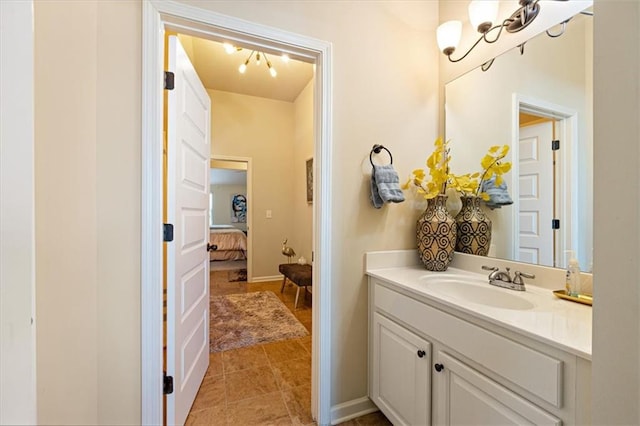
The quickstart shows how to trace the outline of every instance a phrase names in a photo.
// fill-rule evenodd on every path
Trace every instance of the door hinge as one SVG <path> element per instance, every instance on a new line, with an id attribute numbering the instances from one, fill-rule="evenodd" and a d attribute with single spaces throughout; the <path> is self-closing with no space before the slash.
<path id="1" fill-rule="evenodd" d="M 552 151 L 555 151 L 560 149 L 560 141 L 558 140 L 553 140 L 552 143 Z"/>
<path id="2" fill-rule="evenodd" d="M 560 220 L 558 219 L 552 219 L 552 229 L 555 230 L 560 229 Z"/>
<path id="3" fill-rule="evenodd" d="M 174 73 L 169 71 L 165 71 L 164 74 L 164 89 L 169 90 L 173 90 L 175 86 L 175 75 Z"/>
<path id="4" fill-rule="evenodd" d="M 163 241 L 165 242 L 169 242 L 173 241 L 174 237 L 174 228 L 172 224 L 168 224 L 167 223 L 163 224 Z"/>
<path id="5" fill-rule="evenodd" d="M 174 389 L 173 382 L 173 378 L 172 376 L 168 376 L 167 377 L 166 372 L 163 372 L 163 394 L 168 395 L 168 394 L 172 394 Z"/>

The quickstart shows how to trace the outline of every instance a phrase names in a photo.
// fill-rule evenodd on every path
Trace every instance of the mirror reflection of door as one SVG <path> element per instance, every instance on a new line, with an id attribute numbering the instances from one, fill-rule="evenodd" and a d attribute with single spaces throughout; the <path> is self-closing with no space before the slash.
<path id="1" fill-rule="evenodd" d="M 554 134 L 554 124 L 553 120 L 520 112 L 520 126 L 518 167 L 519 173 L 518 179 L 519 185 L 519 235 L 518 260 L 548 266 L 554 266 L 555 252 L 552 225 L 552 220 L 555 214 L 554 205 L 555 183 L 554 162 L 551 144 Z M 541 191 L 541 188 L 554 188 L 554 190 Z"/>

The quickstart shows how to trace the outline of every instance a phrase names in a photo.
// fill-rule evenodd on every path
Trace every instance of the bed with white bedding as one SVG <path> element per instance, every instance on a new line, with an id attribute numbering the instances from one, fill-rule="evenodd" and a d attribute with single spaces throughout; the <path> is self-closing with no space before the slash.
<path id="1" fill-rule="evenodd" d="M 247 237 L 243 231 L 230 225 L 214 225 L 210 227 L 210 244 L 217 247 L 215 250 L 210 251 L 210 261 L 223 260 L 241 260 L 246 259 L 247 245 Z"/>

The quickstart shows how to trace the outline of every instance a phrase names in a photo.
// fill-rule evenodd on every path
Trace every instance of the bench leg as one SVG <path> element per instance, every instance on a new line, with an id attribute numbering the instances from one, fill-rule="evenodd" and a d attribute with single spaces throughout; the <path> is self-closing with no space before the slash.
<path id="1" fill-rule="evenodd" d="M 281 289 L 281 292 L 282 294 L 286 283 L 286 278 L 287 280 L 286 276 L 284 277 L 283 278 Z"/>
<path id="2" fill-rule="evenodd" d="M 300 286 L 298 286 L 297 289 L 295 301 L 294 305 L 294 309 L 297 309 L 297 307 L 299 296 L 300 290 Z"/>

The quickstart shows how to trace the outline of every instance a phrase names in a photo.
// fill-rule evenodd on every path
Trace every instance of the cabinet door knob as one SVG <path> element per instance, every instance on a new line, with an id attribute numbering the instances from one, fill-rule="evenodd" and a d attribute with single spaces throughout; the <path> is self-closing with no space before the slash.
<path id="1" fill-rule="evenodd" d="M 417 354 L 419 358 L 423 358 L 426 354 L 427 353 L 423 350 L 419 350 L 418 349 Z"/>
<path id="2" fill-rule="evenodd" d="M 444 365 L 439 363 L 438 363 L 434 365 L 434 367 L 437 372 L 441 372 L 444 368 Z"/>

